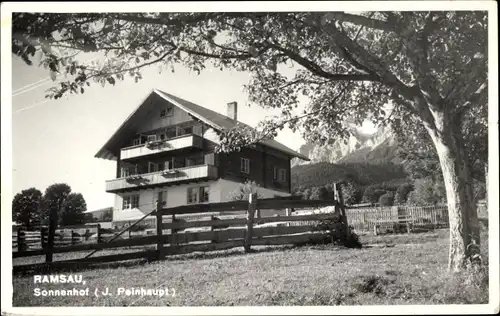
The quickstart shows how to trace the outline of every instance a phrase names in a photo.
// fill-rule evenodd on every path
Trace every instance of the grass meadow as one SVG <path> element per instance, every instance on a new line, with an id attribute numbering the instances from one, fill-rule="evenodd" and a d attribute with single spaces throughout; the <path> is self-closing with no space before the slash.
<path id="1" fill-rule="evenodd" d="M 449 230 L 441 229 L 423 233 L 378 236 L 368 235 L 360 236 L 363 249 L 350 249 L 329 245 L 263 248 L 256 247 L 253 253 L 245 254 L 242 249 L 168 257 L 164 262 L 144 262 L 140 261 L 103 264 L 83 270 L 58 272 L 81 274 L 87 284 L 34 284 L 32 275 L 13 275 L 13 306 L 19 307 L 30 306 L 232 306 L 337 305 L 466 304 L 488 303 L 488 248 L 487 223 L 482 222 L 482 254 L 484 258 L 482 267 L 471 267 L 466 272 L 454 275 L 447 272 Z M 175 289 L 175 295 L 160 297 L 115 295 L 118 287 L 127 288 L 162 288 Z M 90 288 L 90 295 L 82 297 L 63 296 L 53 297 L 33 296 L 36 287 L 48 289 Z M 108 288 L 113 295 L 96 297 L 92 294 L 96 288 L 103 289 Z M 18 258 L 13 264 L 27 263 L 28 258 Z M 86 253 L 70 254 L 74 257 L 83 257 Z"/>

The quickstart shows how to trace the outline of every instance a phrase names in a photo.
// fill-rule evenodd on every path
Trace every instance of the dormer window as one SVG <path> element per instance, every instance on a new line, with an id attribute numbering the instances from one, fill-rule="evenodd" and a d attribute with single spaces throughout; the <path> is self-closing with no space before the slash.
<path id="1" fill-rule="evenodd" d="M 168 117 L 173 115 L 174 108 L 171 106 L 169 106 L 161 110 L 160 115 L 161 118 Z"/>

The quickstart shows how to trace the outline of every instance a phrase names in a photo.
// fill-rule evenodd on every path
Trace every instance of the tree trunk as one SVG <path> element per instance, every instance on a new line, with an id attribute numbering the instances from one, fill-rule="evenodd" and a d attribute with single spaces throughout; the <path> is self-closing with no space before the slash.
<path id="1" fill-rule="evenodd" d="M 450 231 L 449 263 L 448 268 L 453 271 L 458 271 L 462 269 L 465 263 L 475 255 L 479 253 L 480 235 L 476 204 L 474 198 L 472 183 L 472 179 L 459 122 L 451 120 L 449 116 L 445 113 L 439 112 L 433 112 L 435 126 L 425 125 L 432 139 L 438 154 L 443 175 L 446 191 L 449 217 Z"/>

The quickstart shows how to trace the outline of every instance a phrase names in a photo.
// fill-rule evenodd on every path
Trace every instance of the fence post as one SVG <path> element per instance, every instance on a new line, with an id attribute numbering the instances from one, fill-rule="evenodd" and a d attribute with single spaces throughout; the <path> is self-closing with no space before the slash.
<path id="1" fill-rule="evenodd" d="M 25 238 L 25 234 L 21 227 L 18 227 L 17 230 L 17 247 L 19 252 L 25 250 L 25 246 L 24 244 Z"/>
<path id="2" fill-rule="evenodd" d="M 46 247 L 47 228 L 42 226 L 41 225 L 40 229 L 41 245 L 42 249 L 45 249 Z"/>
<path id="3" fill-rule="evenodd" d="M 211 243 L 216 243 L 217 240 L 216 239 L 214 235 L 216 234 L 214 234 L 215 228 L 214 230 L 214 225 L 212 225 L 211 227 L 210 225 L 210 230 L 212 234 L 213 238 L 212 236 Z M 214 221 L 215 220 L 215 216 L 213 215 L 211 215 L 210 218 L 211 221 Z"/>
<path id="4" fill-rule="evenodd" d="M 251 251 L 252 240 L 253 230 L 253 218 L 254 220 L 256 202 L 255 202 L 253 194 L 249 194 L 249 202 L 247 212 L 247 222 L 245 236 L 244 248 L 247 253 Z"/>
<path id="5" fill-rule="evenodd" d="M 350 235 L 350 230 L 345 209 L 343 195 L 342 196 L 341 185 L 338 183 L 334 183 L 334 189 L 335 199 L 337 202 L 338 207 L 340 208 L 342 225 L 345 229 L 343 238 L 344 236 L 347 240 L 348 239 Z"/>
<path id="6" fill-rule="evenodd" d="M 57 227 L 58 217 L 58 211 L 62 208 L 60 207 L 57 209 L 53 207 L 50 210 L 49 220 L 48 237 L 46 251 L 46 262 L 50 264 L 53 260 L 53 253 L 54 241 Z M 62 200 L 58 200 L 59 206 L 63 205 L 62 204 Z"/>
<path id="7" fill-rule="evenodd" d="M 163 260 L 165 256 L 164 252 L 163 235 L 162 236 L 163 230 L 163 216 L 161 204 L 161 201 L 157 201 L 156 204 L 156 223 L 157 245 L 157 260 Z"/>
<path id="8" fill-rule="evenodd" d="M 101 243 L 102 242 L 101 229 L 101 225 L 99 224 L 97 224 L 97 243 Z"/>
<path id="9" fill-rule="evenodd" d="M 131 237 L 131 230 L 129 229 L 128 232 L 128 236 L 130 240 Z M 129 227 L 130 227 L 131 224 L 130 220 L 128 223 Z"/>
<path id="10" fill-rule="evenodd" d="M 74 245 L 75 243 L 75 239 L 74 241 L 75 235 L 74 237 L 74 232 L 72 229 L 70 234 L 71 236 L 71 244 Z"/>
<path id="11" fill-rule="evenodd" d="M 176 237 L 178 228 L 172 227 L 171 232 L 171 246 L 175 246 L 177 243 Z M 173 226 L 178 222 L 175 214 L 172 214 L 172 226 Z"/>
<path id="12" fill-rule="evenodd" d="M 285 214 L 286 216 L 290 216 L 292 215 L 291 208 L 286 208 L 285 210 Z M 291 226 L 290 225 L 290 221 L 287 221 L 286 224 L 287 227 Z"/>

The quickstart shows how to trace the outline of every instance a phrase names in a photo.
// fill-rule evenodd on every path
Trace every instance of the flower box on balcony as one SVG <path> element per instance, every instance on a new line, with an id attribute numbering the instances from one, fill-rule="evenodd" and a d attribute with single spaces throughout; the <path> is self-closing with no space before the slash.
<path id="1" fill-rule="evenodd" d="M 154 141 L 149 141 L 146 143 L 146 147 L 148 148 L 152 148 L 156 147 L 161 144 L 165 142 L 165 140 L 158 140 Z"/>
<path id="2" fill-rule="evenodd" d="M 168 170 L 164 170 L 162 171 L 162 175 L 174 175 L 178 173 L 180 171 L 176 170 L 172 170 L 170 169 Z"/>
<path id="3" fill-rule="evenodd" d="M 137 175 L 130 175 L 125 178 L 128 180 L 137 180 L 142 178 L 142 176 L 140 175 L 135 174 Z"/>

